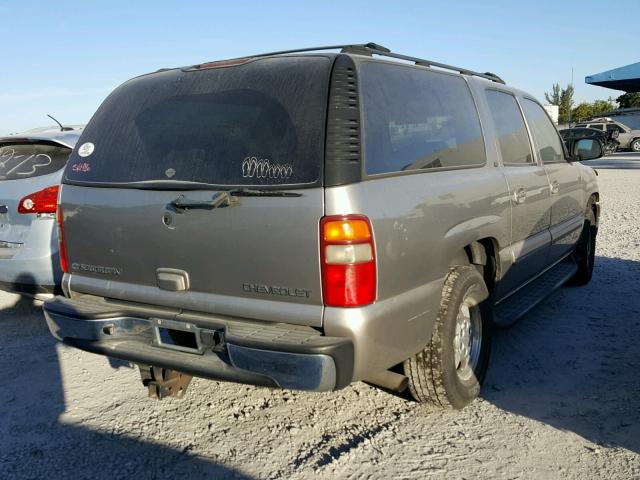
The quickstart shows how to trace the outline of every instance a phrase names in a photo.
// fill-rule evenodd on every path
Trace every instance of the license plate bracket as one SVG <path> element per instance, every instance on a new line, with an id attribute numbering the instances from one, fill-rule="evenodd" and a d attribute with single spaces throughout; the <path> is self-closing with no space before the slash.
<path id="1" fill-rule="evenodd" d="M 153 321 L 153 345 L 159 347 L 182 352 L 196 354 L 202 354 L 204 351 L 201 340 L 200 329 L 193 324 L 184 322 L 154 318 Z"/>

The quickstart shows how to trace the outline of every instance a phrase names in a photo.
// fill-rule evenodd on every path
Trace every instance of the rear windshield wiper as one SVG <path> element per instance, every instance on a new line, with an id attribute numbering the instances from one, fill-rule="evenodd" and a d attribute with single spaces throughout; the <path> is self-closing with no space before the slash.
<path id="1" fill-rule="evenodd" d="M 169 204 L 177 210 L 202 209 L 213 209 L 233 206 L 239 204 L 239 199 L 234 197 L 248 197 L 252 196 L 263 197 L 300 197 L 302 194 L 295 192 L 271 190 L 251 189 L 241 189 L 235 189 L 227 191 L 222 191 L 215 194 L 211 200 L 190 200 L 181 195 Z"/>
<path id="2" fill-rule="evenodd" d="M 219 192 L 213 196 L 212 200 L 188 200 L 184 195 L 180 195 L 177 199 L 172 201 L 170 205 L 177 210 L 202 209 L 213 209 L 233 206 L 238 204 L 239 200 L 230 196 L 229 192 Z"/>
<path id="3" fill-rule="evenodd" d="M 254 189 L 242 188 L 240 189 L 234 189 L 229 191 L 229 194 L 236 197 L 301 197 L 303 194 L 295 192 L 287 191 L 276 190 L 258 189 Z"/>

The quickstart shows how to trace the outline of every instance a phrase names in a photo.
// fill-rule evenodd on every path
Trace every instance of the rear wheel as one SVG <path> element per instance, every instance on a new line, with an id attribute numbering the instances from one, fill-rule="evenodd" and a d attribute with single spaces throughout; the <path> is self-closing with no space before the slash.
<path id="1" fill-rule="evenodd" d="M 593 273 L 595 261 L 595 254 L 597 230 L 596 217 L 591 205 L 589 205 L 581 236 L 575 249 L 573 255 L 579 269 L 569 282 L 570 285 L 581 286 L 586 285 L 591 280 Z"/>
<path id="2" fill-rule="evenodd" d="M 409 388 L 413 398 L 420 402 L 440 407 L 461 409 L 477 397 L 487 369 L 490 349 L 490 317 L 482 312 L 487 308 L 480 304 L 489 294 L 482 275 L 473 267 L 455 267 L 449 274 L 444 285 L 439 314 L 434 329 L 431 340 L 423 350 L 404 362 L 405 373 L 409 380 Z"/>

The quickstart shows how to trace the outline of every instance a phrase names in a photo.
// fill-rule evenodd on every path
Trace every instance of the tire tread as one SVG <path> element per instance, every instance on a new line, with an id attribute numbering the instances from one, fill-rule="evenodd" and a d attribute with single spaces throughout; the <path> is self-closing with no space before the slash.
<path id="1" fill-rule="evenodd" d="M 461 277 L 471 274 L 477 274 L 477 270 L 468 266 L 459 266 L 451 269 L 445 281 L 441 297 L 438 316 L 434 328 L 431 339 L 422 351 L 405 361 L 405 373 L 409 380 L 409 387 L 411 395 L 419 402 L 428 404 L 440 408 L 456 408 L 450 400 L 444 382 L 444 368 L 442 364 L 443 353 L 442 348 L 442 329 L 444 328 L 448 309 L 457 286 Z"/>

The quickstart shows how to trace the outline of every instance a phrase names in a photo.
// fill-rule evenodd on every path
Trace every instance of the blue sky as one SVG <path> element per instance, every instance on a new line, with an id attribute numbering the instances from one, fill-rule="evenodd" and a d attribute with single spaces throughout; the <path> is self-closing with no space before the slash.
<path id="1" fill-rule="evenodd" d="M 224 2 L 204 1 L 57 1 L 0 0 L 2 60 L 3 66 L 0 76 L 0 135 L 51 124 L 45 116 L 49 112 L 66 124 L 86 123 L 107 94 L 116 86 L 131 77 L 161 68 L 297 47 L 373 41 L 400 52 L 477 70 L 496 72 L 510 84 L 528 91 L 541 99 L 554 83 L 569 84 L 573 66 L 577 101 L 619 96 L 621 92 L 585 85 L 584 76 L 608 69 L 640 61 L 640 35 L 637 22 L 640 6 L 639 0 L 616 0 L 614 11 L 608 12 L 608 2 L 591 0 L 471 1 L 315 1 Z"/>

